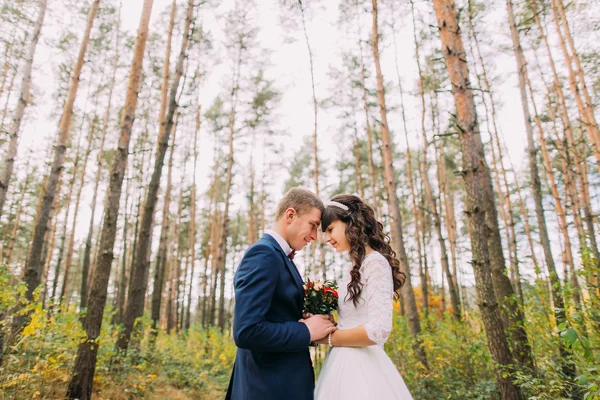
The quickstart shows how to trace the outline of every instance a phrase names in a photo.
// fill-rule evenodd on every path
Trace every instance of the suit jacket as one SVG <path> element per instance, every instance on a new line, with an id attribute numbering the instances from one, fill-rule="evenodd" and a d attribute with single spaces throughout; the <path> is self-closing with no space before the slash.
<path id="1" fill-rule="evenodd" d="M 308 347 L 310 343 L 310 333 L 306 325 L 297 321 L 302 317 L 302 311 L 304 292 L 302 279 L 294 264 L 287 256 L 274 238 L 269 235 L 265 235 L 247 250 L 234 276 L 235 302 L 233 337 L 238 348 L 226 398 L 232 400 L 314 400 L 314 373 Z"/>

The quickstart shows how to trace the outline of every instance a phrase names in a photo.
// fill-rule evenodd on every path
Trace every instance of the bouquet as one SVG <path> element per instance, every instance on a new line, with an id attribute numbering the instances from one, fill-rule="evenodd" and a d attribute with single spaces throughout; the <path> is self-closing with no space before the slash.
<path id="1" fill-rule="evenodd" d="M 304 300 L 303 313 L 320 314 L 330 314 L 337 309 L 338 295 L 337 289 L 338 287 L 335 281 L 327 281 L 323 282 L 319 281 L 312 281 L 308 278 L 303 286 L 305 294 Z"/>

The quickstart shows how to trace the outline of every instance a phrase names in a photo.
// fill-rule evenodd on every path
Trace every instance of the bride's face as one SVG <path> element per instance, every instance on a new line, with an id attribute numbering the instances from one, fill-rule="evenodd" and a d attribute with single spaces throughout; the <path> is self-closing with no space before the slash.
<path id="1" fill-rule="evenodd" d="M 327 227 L 325 231 L 325 240 L 339 253 L 346 252 L 350 250 L 350 245 L 345 233 L 346 229 L 346 224 L 340 220 L 336 220 Z"/>

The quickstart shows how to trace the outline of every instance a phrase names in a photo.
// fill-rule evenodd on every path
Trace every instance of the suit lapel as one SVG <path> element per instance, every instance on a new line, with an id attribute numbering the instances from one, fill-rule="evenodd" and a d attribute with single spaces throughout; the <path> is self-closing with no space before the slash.
<path id="1" fill-rule="evenodd" d="M 272 246 L 284 256 L 284 260 L 288 269 L 289 269 L 299 289 L 303 292 L 303 282 L 299 272 L 294 264 L 280 246 L 275 239 L 267 234 L 262 237 L 273 245 Z"/>

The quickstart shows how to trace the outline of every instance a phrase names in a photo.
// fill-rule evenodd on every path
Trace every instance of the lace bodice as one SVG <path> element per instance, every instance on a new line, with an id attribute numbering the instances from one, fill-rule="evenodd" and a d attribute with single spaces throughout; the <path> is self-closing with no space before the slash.
<path id="1" fill-rule="evenodd" d="M 345 271 L 344 276 L 338 290 L 339 294 L 338 307 L 338 329 L 350 329 L 364 324 L 369 338 L 380 346 L 386 342 L 391 332 L 392 326 L 393 300 L 393 280 L 391 268 L 386 258 L 378 252 L 372 252 L 366 256 L 360 268 L 362 291 L 356 308 L 351 300 L 346 300 L 347 286 L 351 279 L 350 274 L 350 267 Z"/>

